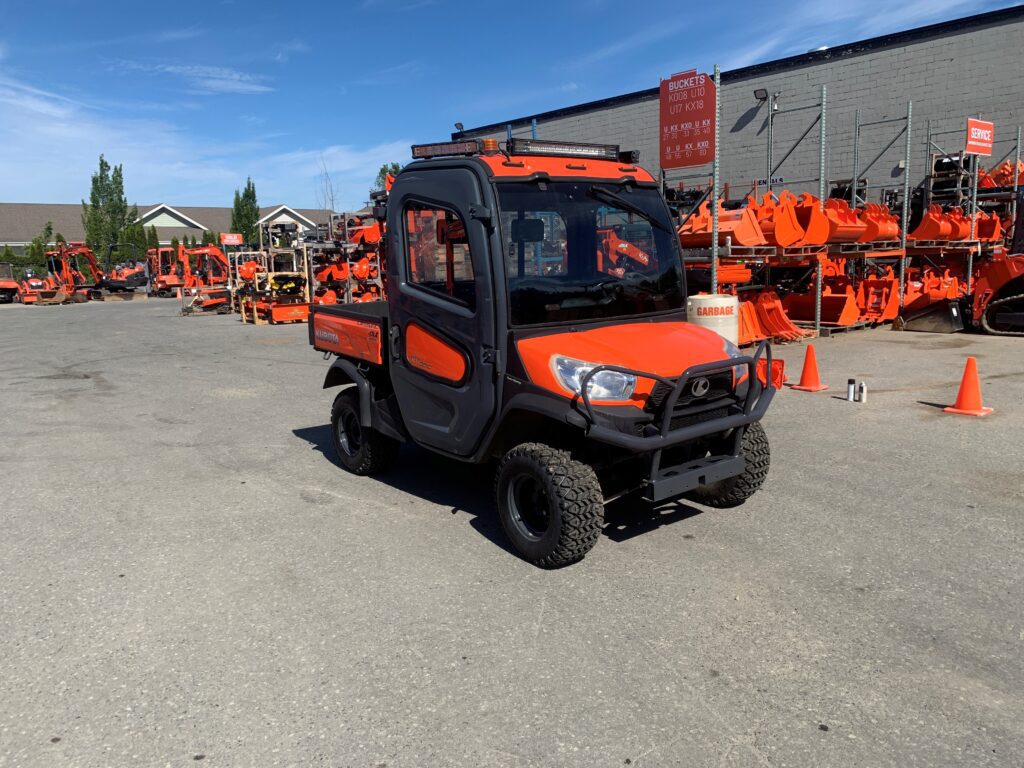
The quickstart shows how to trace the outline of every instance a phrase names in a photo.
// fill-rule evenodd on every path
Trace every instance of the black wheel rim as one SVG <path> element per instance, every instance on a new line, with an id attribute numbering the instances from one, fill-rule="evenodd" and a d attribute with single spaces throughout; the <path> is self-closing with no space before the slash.
<path id="1" fill-rule="evenodd" d="M 359 452 L 361 445 L 361 428 L 355 414 L 351 412 L 345 412 L 339 420 L 337 429 L 338 433 L 338 441 L 341 448 L 344 453 L 349 456 L 354 456 Z"/>
<path id="2" fill-rule="evenodd" d="M 513 478 L 509 485 L 507 493 L 507 502 L 512 523 L 521 535 L 531 541 L 539 541 L 548 530 L 552 522 L 552 506 L 548 495 L 542 483 L 531 475 L 522 474 Z"/>

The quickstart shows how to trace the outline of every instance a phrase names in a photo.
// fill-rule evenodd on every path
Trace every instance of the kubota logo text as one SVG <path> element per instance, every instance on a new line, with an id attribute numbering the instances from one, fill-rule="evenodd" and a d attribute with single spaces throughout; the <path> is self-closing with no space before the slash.
<path id="1" fill-rule="evenodd" d="M 315 332 L 315 337 L 320 340 L 331 343 L 338 344 L 340 340 L 337 334 L 332 331 L 321 329 L 317 329 Z"/>

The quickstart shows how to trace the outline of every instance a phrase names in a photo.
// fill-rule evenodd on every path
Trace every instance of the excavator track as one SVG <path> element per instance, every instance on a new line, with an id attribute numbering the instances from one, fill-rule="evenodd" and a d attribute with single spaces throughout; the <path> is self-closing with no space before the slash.
<path id="1" fill-rule="evenodd" d="M 987 333 L 995 335 L 1010 336 L 1024 336 L 1024 293 L 997 299 L 990 302 L 981 315 L 981 325 Z"/>

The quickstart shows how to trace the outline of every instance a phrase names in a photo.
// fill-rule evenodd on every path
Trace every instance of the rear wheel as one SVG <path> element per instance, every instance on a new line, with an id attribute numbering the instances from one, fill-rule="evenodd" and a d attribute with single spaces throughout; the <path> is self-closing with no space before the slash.
<path id="1" fill-rule="evenodd" d="M 397 461 L 400 443 L 370 428 L 360 425 L 359 408 L 359 398 L 357 390 L 353 387 L 343 391 L 337 396 L 332 409 L 332 436 L 338 459 L 347 470 L 357 475 L 372 475 L 389 469 Z"/>
<path id="2" fill-rule="evenodd" d="M 603 523 L 603 495 L 597 477 L 591 467 L 571 458 L 570 454 L 539 443 L 527 443 L 515 447 L 506 454 L 499 466 L 496 481 L 496 504 L 503 529 L 517 551 L 528 561 L 542 567 L 554 568 L 580 561 L 597 542 Z"/>
<path id="3" fill-rule="evenodd" d="M 741 447 L 746 463 L 745 469 L 742 474 L 700 487 L 689 493 L 686 497 L 703 505 L 718 508 L 729 508 L 739 506 L 762 487 L 770 466 L 770 449 L 767 436 L 760 422 L 755 422 L 747 427 L 742 438 Z"/>

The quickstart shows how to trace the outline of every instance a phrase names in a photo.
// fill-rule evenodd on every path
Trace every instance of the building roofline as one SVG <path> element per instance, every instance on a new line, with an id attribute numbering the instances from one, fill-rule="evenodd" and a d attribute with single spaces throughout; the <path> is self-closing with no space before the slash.
<path id="1" fill-rule="evenodd" d="M 197 221 L 177 210 L 168 204 L 160 203 L 149 210 L 139 215 L 136 223 L 144 221 L 149 216 L 155 212 L 163 209 L 169 212 L 184 222 L 192 225 L 196 228 L 206 231 L 206 227 Z"/>
<path id="2" fill-rule="evenodd" d="M 801 54 L 721 72 L 721 82 L 739 81 L 783 70 L 843 57 L 867 53 L 871 51 L 905 44 L 955 31 L 1024 19 L 1024 4 L 946 21 Z M 466 129 L 451 134 L 452 141 L 472 134 L 500 132 L 509 125 L 516 126 L 528 125 L 534 120 L 545 121 L 635 102 L 658 99 L 660 87 L 654 87 L 513 119 Z"/>
<path id="3" fill-rule="evenodd" d="M 292 216 L 308 224 L 310 228 L 315 229 L 317 225 L 313 221 L 299 213 L 286 204 L 282 204 L 259 219 L 257 222 L 261 224 L 274 217 L 282 211 L 287 211 Z"/>

